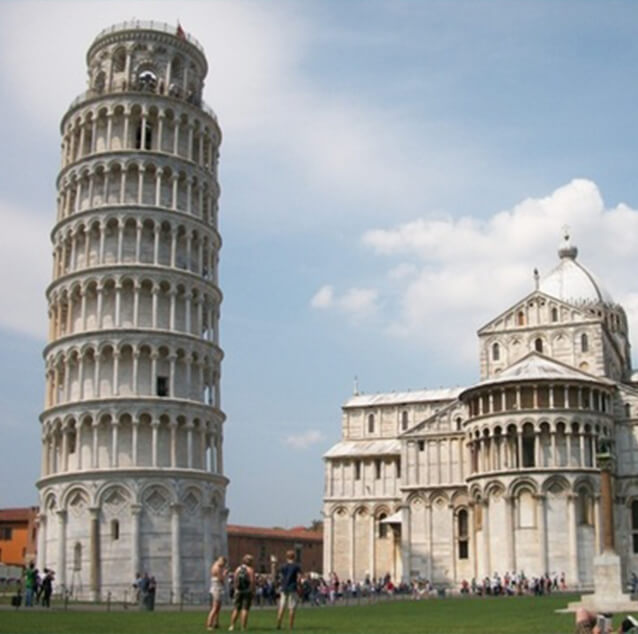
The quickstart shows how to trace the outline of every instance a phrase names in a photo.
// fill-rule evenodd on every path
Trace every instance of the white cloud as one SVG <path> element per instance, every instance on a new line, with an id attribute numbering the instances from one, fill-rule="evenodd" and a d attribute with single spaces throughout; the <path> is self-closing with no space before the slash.
<path id="1" fill-rule="evenodd" d="M 333 305 L 334 299 L 334 288 L 330 285 L 324 285 L 314 295 L 311 300 L 311 305 L 313 308 L 324 309 L 329 308 Z"/>
<path id="2" fill-rule="evenodd" d="M 44 295 L 45 288 L 50 281 L 52 262 L 52 249 L 48 236 L 51 223 L 46 219 L 27 210 L 12 206 L 0 199 L 0 224 L 4 229 L 0 234 L 0 285 L 4 298 L 3 309 L 0 313 L 0 327 L 44 339 L 47 331 L 46 303 Z"/>
<path id="3" fill-rule="evenodd" d="M 355 320 L 372 314 L 376 312 L 377 308 L 378 291 L 376 289 L 364 288 L 350 288 L 340 295 L 335 294 L 333 285 L 324 285 L 317 291 L 311 299 L 310 303 L 313 308 L 325 310 L 328 309 L 335 309 L 349 316 Z"/>
<path id="4" fill-rule="evenodd" d="M 414 338 L 433 351 L 448 354 L 460 363 L 476 362 L 475 330 L 533 289 L 533 269 L 537 266 L 542 274 L 557 264 L 556 250 L 561 238 L 563 225 L 570 226 L 573 239 L 579 248 L 579 260 L 602 280 L 615 299 L 626 308 L 634 336 L 638 337 L 638 286 L 634 273 L 638 264 L 638 211 L 624 204 L 607 209 L 596 183 L 583 179 L 576 179 L 541 198 L 527 198 L 509 210 L 500 211 L 483 220 L 465 216 L 458 218 L 449 217 L 421 218 L 389 228 L 373 229 L 364 233 L 362 243 L 378 255 L 387 258 L 389 265 L 386 285 L 374 295 L 375 306 L 384 306 L 383 318 L 386 332 L 394 336 Z"/>
<path id="5" fill-rule="evenodd" d="M 321 442 L 324 438 L 323 434 L 317 430 L 308 430 L 299 434 L 288 435 L 284 440 L 285 444 L 297 450 L 304 450 Z"/>
<path id="6" fill-rule="evenodd" d="M 313 81 L 307 70 L 308 62 L 317 52 L 313 48 L 317 26 L 293 4 L 240 3 L 220 0 L 214 3 L 190 2 L 107 2 L 79 3 L 71 1 L 2 3 L 0 13 L 3 36 L 0 40 L 0 81 L 5 86 L 4 99 L 15 101 L 15 107 L 28 114 L 36 127 L 47 132 L 56 130 L 61 116 L 75 96 L 86 90 L 85 52 L 93 37 L 108 25 L 137 17 L 175 24 L 177 15 L 186 29 L 202 42 L 210 65 L 204 97 L 219 115 L 224 137 L 222 152 L 236 153 L 248 149 L 263 156 L 273 155 L 295 172 L 300 187 L 312 186 L 315 190 L 351 204 L 350 215 L 370 216 L 374 208 L 413 209 L 425 191 L 442 190 L 461 179 L 468 183 L 488 168 L 484 148 L 479 161 L 466 141 L 454 143 L 453 133 L 434 124 L 427 129 L 418 112 L 412 121 L 403 103 L 376 106 L 353 92 L 336 93 L 327 76 L 325 85 Z M 274 209 L 291 221 L 307 223 L 308 219 L 286 205 Z M 428 152 L 415 137 L 416 126 L 427 140 Z M 55 34 L 68 33 L 70 20 L 83 27 L 61 38 Z M 341 205 L 323 205 L 325 216 Z"/>

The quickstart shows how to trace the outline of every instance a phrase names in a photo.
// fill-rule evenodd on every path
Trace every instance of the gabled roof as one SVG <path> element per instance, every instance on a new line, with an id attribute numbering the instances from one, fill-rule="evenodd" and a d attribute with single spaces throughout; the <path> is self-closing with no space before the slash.
<path id="1" fill-rule="evenodd" d="M 616 385 L 616 383 L 605 378 L 595 376 L 572 367 L 534 351 L 532 351 L 511 365 L 497 376 L 485 380 L 468 389 L 463 393 L 488 385 L 521 381 L 568 380 L 608 385 L 609 386 Z"/>
<path id="2" fill-rule="evenodd" d="M 370 394 L 357 394 L 348 399 L 342 407 L 347 408 L 363 407 L 379 405 L 394 405 L 406 403 L 444 401 L 455 399 L 466 388 L 458 387 L 452 388 L 427 389 L 403 392 L 397 392 Z"/>
<path id="3" fill-rule="evenodd" d="M 395 438 L 389 439 L 370 440 L 352 441 L 342 441 L 336 444 L 324 454 L 324 458 L 347 457 L 390 455 L 396 455 L 400 454 L 401 448 L 401 444 L 399 440 Z"/>
<path id="4" fill-rule="evenodd" d="M 513 310 L 527 303 L 532 298 L 540 297 L 546 300 L 550 300 L 558 304 L 567 307 L 572 311 L 580 313 L 583 319 L 592 319 L 592 317 L 582 310 L 580 306 L 576 306 L 552 295 L 547 294 L 541 290 L 535 290 L 512 304 L 505 310 L 478 329 L 477 334 L 481 335 L 491 326 L 496 322 L 502 320 Z M 524 326 L 519 326 L 514 329 L 508 328 L 506 330 L 521 330 L 538 328 L 539 325 L 531 325 L 527 324 Z"/>

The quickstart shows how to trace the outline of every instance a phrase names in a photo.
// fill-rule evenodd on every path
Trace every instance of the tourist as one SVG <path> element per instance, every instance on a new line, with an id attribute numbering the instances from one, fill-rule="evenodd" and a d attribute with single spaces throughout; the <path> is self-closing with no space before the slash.
<path id="1" fill-rule="evenodd" d="M 301 569 L 295 560 L 295 552 L 289 549 L 286 554 L 286 563 L 280 569 L 279 573 L 281 580 L 281 588 L 280 603 L 277 616 L 277 629 L 280 629 L 286 607 L 288 605 L 289 617 L 289 629 L 293 630 L 295 611 L 297 605 L 298 589 L 301 573 Z"/>
<path id="2" fill-rule="evenodd" d="M 33 602 L 34 594 L 36 590 L 36 581 L 37 571 L 35 568 L 35 564 L 32 560 L 25 572 L 25 607 L 33 607 Z"/>
<path id="3" fill-rule="evenodd" d="M 50 607 L 50 599 L 52 594 L 54 573 L 52 570 L 44 568 L 45 575 L 42 581 L 42 607 Z"/>
<path id="4" fill-rule="evenodd" d="M 156 578 L 152 575 L 149 580 L 148 587 L 148 609 L 153 612 L 155 605 L 155 601 L 157 585 Z"/>
<path id="5" fill-rule="evenodd" d="M 207 618 L 206 625 L 208 630 L 219 628 L 219 616 L 221 609 L 223 594 L 224 584 L 227 572 L 226 565 L 227 561 L 225 557 L 221 556 L 211 565 L 211 579 L 210 592 L 212 600 L 212 606 Z"/>
<path id="6" fill-rule="evenodd" d="M 234 608 L 231 617 L 229 631 L 233 631 L 239 615 L 242 631 L 246 629 L 249 612 L 255 587 L 255 575 L 253 567 L 253 557 L 250 555 L 245 555 L 242 560 L 242 564 L 235 570 L 234 577 Z"/>
<path id="7" fill-rule="evenodd" d="M 146 571 L 141 578 L 138 583 L 139 592 L 138 593 L 139 607 L 143 610 L 149 610 L 149 587 L 150 581 L 149 576 Z"/>

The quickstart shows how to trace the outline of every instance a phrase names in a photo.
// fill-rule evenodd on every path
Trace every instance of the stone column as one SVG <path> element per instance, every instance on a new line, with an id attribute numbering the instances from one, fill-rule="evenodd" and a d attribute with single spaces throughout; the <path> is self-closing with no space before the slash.
<path id="1" fill-rule="evenodd" d="M 37 534 L 37 566 L 39 570 L 43 570 L 47 565 L 46 551 L 47 535 L 47 515 L 41 511 L 38 515 L 38 522 L 39 522 Z"/>
<path id="2" fill-rule="evenodd" d="M 177 464 L 177 424 L 178 426 L 177 420 L 174 419 L 169 422 L 170 436 L 170 454 L 171 468 L 176 468 Z"/>
<path id="3" fill-rule="evenodd" d="M 99 521 L 100 509 L 95 507 L 89 508 L 90 518 L 90 529 L 89 533 L 90 549 L 90 594 L 92 602 L 100 600 L 100 542 Z"/>
<path id="4" fill-rule="evenodd" d="M 58 548 L 56 574 L 56 582 L 61 590 L 66 590 L 66 530 L 67 510 L 58 510 L 57 512 L 59 524 L 58 531 L 58 540 L 57 544 Z"/>
<path id="5" fill-rule="evenodd" d="M 428 502 L 425 507 L 426 513 L 427 550 L 428 556 L 427 563 L 427 578 L 432 581 L 433 567 L 433 518 L 432 505 Z"/>
<path id="6" fill-rule="evenodd" d="M 132 445 L 131 450 L 132 456 L 131 458 L 133 466 L 138 466 L 138 439 L 139 419 L 133 418 L 131 422 L 132 427 L 131 438 L 131 443 Z"/>
<path id="7" fill-rule="evenodd" d="M 350 518 L 350 529 L 349 552 L 349 576 L 350 580 L 355 581 L 355 512 L 357 511 L 352 510 Z"/>
<path id="8" fill-rule="evenodd" d="M 513 514 L 514 512 L 514 498 L 509 495 L 504 496 L 505 510 L 505 530 L 506 552 L 506 568 L 508 571 L 512 571 L 516 569 L 515 547 L 515 526 Z"/>
<path id="9" fill-rule="evenodd" d="M 489 529 L 489 500 L 483 500 L 482 503 L 483 508 L 482 511 L 482 535 L 483 539 L 484 563 L 485 567 L 483 576 L 491 576 L 490 532 Z"/>
<path id="10" fill-rule="evenodd" d="M 172 583 L 173 601 L 179 604 L 182 590 L 181 567 L 181 555 L 180 550 L 181 538 L 180 534 L 181 530 L 181 516 L 182 504 L 171 504 L 171 567 Z"/>
<path id="11" fill-rule="evenodd" d="M 160 423 L 159 419 L 155 419 L 151 422 L 152 434 L 152 466 L 157 468 L 158 464 L 158 430 Z"/>
<path id="12" fill-rule="evenodd" d="M 543 493 L 536 496 L 537 508 L 537 521 L 539 541 L 540 568 L 539 573 L 542 575 L 548 572 L 550 572 L 548 560 L 547 535 L 546 502 L 546 497 Z"/>
<path id="13" fill-rule="evenodd" d="M 596 495 L 594 499 L 594 556 L 598 555 L 601 551 L 601 541 L 602 537 L 601 526 L 601 511 L 600 496 Z"/>
<path id="14" fill-rule="evenodd" d="M 324 578 L 328 578 L 328 577 L 332 571 L 333 552 L 333 521 L 332 517 L 324 513 L 323 526 L 323 537 L 324 541 L 323 546 L 323 574 Z M 373 527 L 375 522 L 373 521 Z"/>
<path id="15" fill-rule="evenodd" d="M 568 584 L 576 587 L 579 583 L 578 556 L 577 547 L 577 528 L 575 508 L 576 496 L 570 493 L 567 497 L 568 525 L 568 549 L 569 559 Z"/>
<path id="16" fill-rule="evenodd" d="M 111 464 L 113 468 L 117 468 L 119 464 L 119 422 L 116 418 L 112 418 L 111 424 L 112 428 L 112 433 Z"/>
<path id="17" fill-rule="evenodd" d="M 401 526 L 401 562 L 402 572 L 401 577 L 402 581 L 409 583 L 410 579 L 411 565 L 411 546 L 410 523 L 410 509 L 409 505 L 405 504 L 400 508 L 402 521 Z"/>
<path id="18" fill-rule="evenodd" d="M 140 554 L 140 523 L 142 507 L 141 504 L 131 504 L 130 508 L 131 512 L 131 565 L 130 578 L 135 580 L 135 576 L 138 572 L 142 573 L 141 569 Z"/>
<path id="19" fill-rule="evenodd" d="M 212 515 L 213 507 L 210 505 L 202 505 L 203 525 L 203 566 L 202 570 L 203 574 L 203 582 L 205 588 L 209 584 L 210 570 L 213 560 L 212 531 Z"/>

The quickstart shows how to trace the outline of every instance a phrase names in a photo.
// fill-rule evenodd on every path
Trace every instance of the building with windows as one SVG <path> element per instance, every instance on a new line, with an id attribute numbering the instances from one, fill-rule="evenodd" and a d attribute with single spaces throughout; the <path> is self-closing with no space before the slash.
<path id="1" fill-rule="evenodd" d="M 324 541 L 324 572 L 335 571 L 341 578 L 360 580 L 391 574 L 394 579 L 425 578 L 437 584 L 457 585 L 461 580 L 523 571 L 528 577 L 563 572 L 569 585 L 588 589 L 593 583 L 593 558 L 601 549 L 600 486 L 597 452 L 611 450 L 615 458 L 615 538 L 625 577 L 638 567 L 638 378 L 632 371 L 626 314 L 578 259 L 567 235 L 559 250 L 559 264 L 543 278 L 535 271 L 533 291 L 478 330 L 480 381 L 471 387 L 368 395 L 356 393 L 343 405 L 342 439 L 325 454 Z"/>
<path id="2" fill-rule="evenodd" d="M 251 554 L 254 558 L 254 566 L 257 573 L 270 573 L 273 563 L 277 568 L 285 563 L 287 551 L 291 550 L 295 552 L 296 559 L 304 572 L 321 572 L 323 563 L 322 549 L 323 539 L 321 530 L 301 526 L 288 529 L 235 525 L 229 524 L 227 528 L 229 564 L 231 571 L 239 566 L 245 554 Z"/>
<path id="3" fill-rule="evenodd" d="M 201 100 L 208 64 L 201 45 L 181 29 L 158 23 L 137 21 L 115 25 L 101 32 L 87 50 L 88 90 L 75 99 L 61 120 L 62 163 L 57 182 L 57 216 L 53 231 L 53 279 L 48 288 L 49 340 L 44 350 L 46 369 L 45 409 L 40 418 L 43 432 L 37 567 L 55 569 L 57 586 L 80 598 L 119 597 L 129 590 L 137 572 L 147 572 L 158 581 L 158 599 L 178 601 L 182 593 L 207 592 L 211 560 L 227 550 L 225 491 L 222 448 L 224 415 L 220 403 L 219 311 L 222 297 L 218 284 L 218 154 L 222 136 L 214 112 Z"/>
<path id="4" fill-rule="evenodd" d="M 0 563 L 9 566 L 25 566 L 35 558 L 36 544 L 36 522 L 38 511 L 37 507 L 26 507 L 24 508 L 12 508 L 0 509 Z"/>

